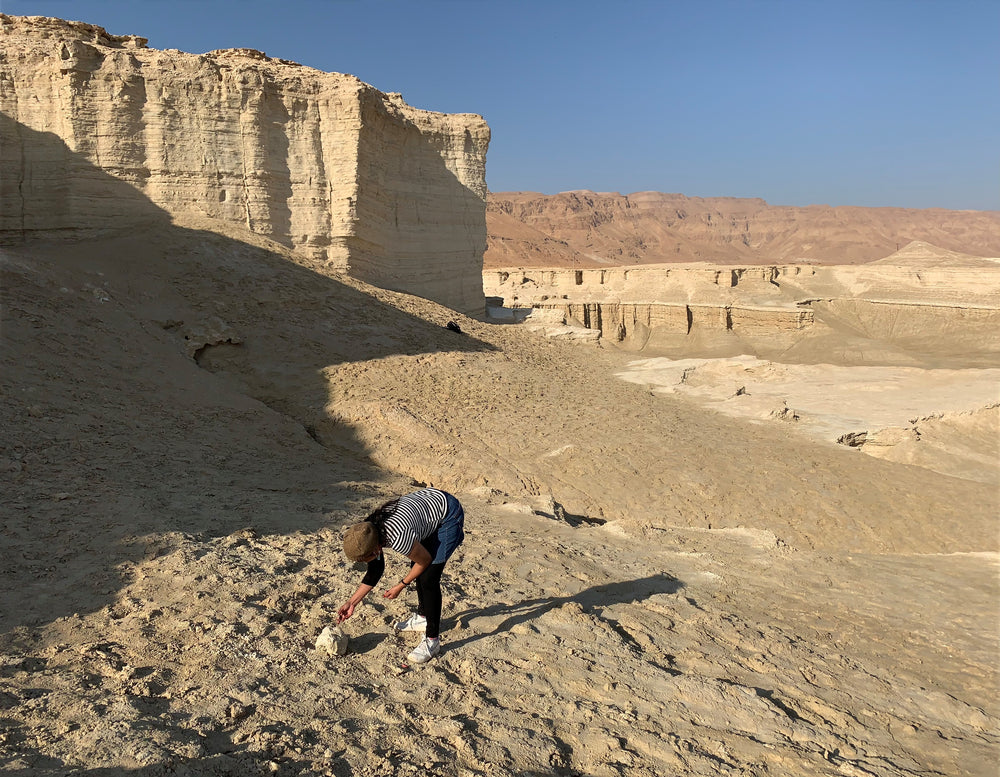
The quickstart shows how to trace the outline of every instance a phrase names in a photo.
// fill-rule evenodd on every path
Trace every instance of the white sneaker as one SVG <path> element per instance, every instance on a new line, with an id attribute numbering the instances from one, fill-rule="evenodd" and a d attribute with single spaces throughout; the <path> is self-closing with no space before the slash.
<path id="1" fill-rule="evenodd" d="M 412 613 L 407 619 L 394 623 L 394 629 L 398 631 L 417 631 L 422 632 L 426 630 L 426 618 L 418 613 Z"/>
<path id="2" fill-rule="evenodd" d="M 439 639 L 432 642 L 429 638 L 424 638 L 414 651 L 408 655 L 408 659 L 411 663 L 420 664 L 428 661 L 439 654 L 441 649 Z"/>

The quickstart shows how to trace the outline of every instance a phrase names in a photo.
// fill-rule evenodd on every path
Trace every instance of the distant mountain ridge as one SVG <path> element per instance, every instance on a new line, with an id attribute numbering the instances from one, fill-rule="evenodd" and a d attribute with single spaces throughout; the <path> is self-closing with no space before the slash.
<path id="1" fill-rule="evenodd" d="M 923 241 L 948 250 L 979 256 L 1000 256 L 1000 211 L 969 211 L 841 206 L 774 206 L 759 198 L 701 198 L 669 193 L 641 192 L 626 195 L 582 190 L 549 195 L 527 192 L 490 192 L 487 201 L 488 244 L 484 259 L 484 267 L 593 267 L 671 262 L 708 262 L 720 264 L 778 264 L 782 263 L 859 264 L 881 259 L 912 242 Z"/>

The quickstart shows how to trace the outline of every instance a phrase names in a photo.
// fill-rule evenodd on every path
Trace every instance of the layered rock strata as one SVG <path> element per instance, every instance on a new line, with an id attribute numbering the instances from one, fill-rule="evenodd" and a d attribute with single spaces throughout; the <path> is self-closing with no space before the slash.
<path id="1" fill-rule="evenodd" d="M 728 267 L 697 263 L 640 265 L 594 269 L 509 267 L 483 270 L 486 294 L 500 296 L 516 304 L 533 304 L 553 296 L 565 299 L 616 299 L 662 301 L 682 299 L 786 301 L 792 297 L 847 296 L 901 302 L 929 302 L 967 306 L 1000 307 L 1000 260 L 957 255 L 948 262 L 919 262 L 914 258 L 927 244 L 915 243 L 896 254 L 866 265 L 743 265 Z"/>
<path id="2" fill-rule="evenodd" d="M 788 348 L 817 323 L 835 327 L 860 339 L 890 339 L 900 347 L 920 350 L 929 339 L 944 340 L 953 352 L 991 361 L 1000 348 L 1000 260 L 961 255 L 916 242 L 885 259 L 860 266 L 787 265 L 722 267 L 703 264 L 651 265 L 590 269 L 554 268 L 509 268 L 484 271 L 484 287 L 498 318 L 502 307 L 512 311 L 544 311 L 547 322 L 560 310 L 564 322 L 599 332 L 603 338 L 643 348 L 657 333 L 674 339 L 700 333 L 727 333 L 766 344 L 769 351 Z M 510 313 L 511 320 L 524 319 L 527 314 Z"/>
<path id="3" fill-rule="evenodd" d="M 654 333 L 688 336 L 696 329 L 719 332 L 728 332 L 747 337 L 767 337 L 776 342 L 780 339 L 791 345 L 797 333 L 813 325 L 814 319 L 813 310 L 745 306 L 672 303 L 562 303 L 552 301 L 537 303 L 536 310 L 564 311 L 564 320 L 589 330 L 595 330 L 615 342 L 626 342 L 633 347 L 644 347 Z"/>
<path id="4" fill-rule="evenodd" d="M 78 235 L 132 227 L 164 213 L 178 221 L 209 218 L 235 224 L 294 248 L 314 261 L 378 285 L 431 298 L 463 312 L 482 312 L 481 267 L 485 243 L 485 160 L 490 131 L 480 115 L 448 115 L 410 108 L 399 95 L 385 94 L 349 75 L 323 72 L 242 48 L 199 55 L 148 49 L 144 38 L 110 35 L 98 26 L 39 17 L 0 16 L 0 240 L 9 241 L 35 236 Z M 112 187 L 102 172 L 129 186 Z"/>
<path id="5" fill-rule="evenodd" d="M 509 269 L 484 271 L 484 287 L 489 298 L 507 308 L 546 311 L 563 313 L 564 320 L 583 328 L 599 331 L 603 338 L 641 348 L 657 333 L 685 337 L 695 331 L 729 332 L 747 336 L 765 336 L 792 341 L 797 333 L 813 324 L 813 312 L 778 293 L 782 276 L 795 276 L 808 269 L 799 267 L 756 267 L 722 268 L 706 265 L 657 265 L 586 270 L 572 269 Z"/>

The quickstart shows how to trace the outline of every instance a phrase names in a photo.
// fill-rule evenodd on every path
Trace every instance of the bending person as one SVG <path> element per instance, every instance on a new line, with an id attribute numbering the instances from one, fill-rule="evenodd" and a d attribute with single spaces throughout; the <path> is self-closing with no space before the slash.
<path id="1" fill-rule="evenodd" d="M 395 629 L 401 631 L 425 631 L 425 637 L 407 659 L 413 663 L 424 663 L 440 653 L 439 631 L 442 605 L 441 580 L 445 564 L 464 539 L 464 509 L 455 497 L 439 489 L 425 488 L 387 502 L 370 514 L 366 520 L 349 528 L 344 537 L 344 552 L 351 561 L 368 563 L 367 570 L 357 590 L 338 610 L 338 624 L 352 616 L 356 607 L 379 582 L 384 574 L 385 564 L 383 548 L 391 548 L 410 559 L 410 568 L 399 582 L 385 591 L 383 598 L 394 599 L 411 584 L 417 585 L 418 609 L 405 620 L 393 624 Z"/>

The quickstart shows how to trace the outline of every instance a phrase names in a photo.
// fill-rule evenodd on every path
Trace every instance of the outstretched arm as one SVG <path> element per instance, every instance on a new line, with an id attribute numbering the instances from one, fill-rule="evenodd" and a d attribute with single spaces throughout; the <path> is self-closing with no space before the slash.
<path id="1" fill-rule="evenodd" d="M 338 611 L 338 624 L 353 615 L 355 608 L 363 599 L 378 583 L 383 575 L 385 566 L 384 557 L 380 548 L 377 555 L 367 563 L 366 572 L 358 588 L 348 601 Z"/>
<path id="2" fill-rule="evenodd" d="M 353 615 L 356 607 L 372 589 L 372 586 L 362 583 L 348 601 L 339 608 L 338 613 L 338 624 L 342 622 Z"/>

